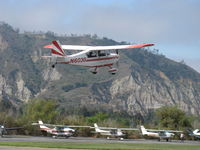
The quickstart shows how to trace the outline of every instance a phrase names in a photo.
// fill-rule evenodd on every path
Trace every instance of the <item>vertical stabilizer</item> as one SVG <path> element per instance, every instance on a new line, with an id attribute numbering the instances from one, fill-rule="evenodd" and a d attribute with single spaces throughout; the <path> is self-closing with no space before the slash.
<path id="1" fill-rule="evenodd" d="M 52 41 L 52 45 L 53 43 L 51 51 L 52 55 L 53 56 L 62 57 L 66 56 L 66 55 L 63 49 L 62 48 L 62 47 L 59 41 Z"/>
<path id="2" fill-rule="evenodd" d="M 100 132 L 100 130 L 97 124 L 95 122 L 94 124 L 95 130 L 96 132 Z"/>
<path id="3" fill-rule="evenodd" d="M 47 127 L 47 125 L 46 127 L 40 119 L 38 122 L 41 130 L 45 130 L 45 131 L 50 128 Z"/>
<path id="4" fill-rule="evenodd" d="M 141 126 L 141 130 L 143 135 L 146 135 L 147 133 L 147 131 L 144 126 Z"/>

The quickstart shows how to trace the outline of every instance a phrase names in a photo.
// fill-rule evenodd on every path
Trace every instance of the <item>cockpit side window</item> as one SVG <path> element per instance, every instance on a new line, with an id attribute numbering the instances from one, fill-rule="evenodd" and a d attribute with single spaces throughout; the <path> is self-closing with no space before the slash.
<path id="1" fill-rule="evenodd" d="M 98 51 L 98 55 L 99 57 L 103 56 L 107 56 L 106 55 L 105 51 Z"/>
<path id="2" fill-rule="evenodd" d="M 97 52 L 95 51 L 91 51 L 87 53 L 87 57 L 89 58 L 93 57 L 97 57 Z"/>

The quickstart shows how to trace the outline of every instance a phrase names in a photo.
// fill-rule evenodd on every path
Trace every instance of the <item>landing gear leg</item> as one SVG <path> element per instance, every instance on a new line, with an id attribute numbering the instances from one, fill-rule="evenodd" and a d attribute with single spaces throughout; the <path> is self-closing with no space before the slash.
<path id="1" fill-rule="evenodd" d="M 109 68 L 108 72 L 112 74 L 113 75 L 115 75 L 118 70 L 119 69 L 113 68 L 110 66 L 108 66 Z"/>

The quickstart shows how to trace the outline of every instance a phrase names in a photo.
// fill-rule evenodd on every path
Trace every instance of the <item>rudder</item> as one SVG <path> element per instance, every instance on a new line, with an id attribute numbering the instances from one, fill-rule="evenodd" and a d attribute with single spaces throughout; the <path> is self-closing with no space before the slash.
<path id="1" fill-rule="evenodd" d="M 62 57 L 66 56 L 66 55 L 63 49 L 62 48 L 62 47 L 59 41 L 52 41 L 52 45 L 53 43 L 52 47 L 51 52 L 53 56 L 58 56 Z"/>

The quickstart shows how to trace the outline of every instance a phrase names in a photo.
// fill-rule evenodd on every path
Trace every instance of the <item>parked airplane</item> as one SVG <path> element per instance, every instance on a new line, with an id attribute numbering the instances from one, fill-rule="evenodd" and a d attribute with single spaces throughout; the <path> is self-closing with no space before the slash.
<path id="1" fill-rule="evenodd" d="M 95 122 L 94 127 L 90 127 L 95 129 L 95 132 L 93 133 L 98 133 L 104 136 L 107 136 L 107 139 L 110 139 L 110 137 L 114 137 L 117 138 L 117 137 L 121 140 L 123 140 L 123 137 L 126 135 L 121 131 L 123 130 L 127 130 L 125 131 L 130 130 L 128 131 L 133 130 L 139 130 L 135 128 L 120 128 L 104 127 L 99 127 Z"/>
<path id="2" fill-rule="evenodd" d="M 141 126 L 142 135 L 151 137 L 158 138 L 159 141 L 163 139 L 166 139 L 167 142 L 171 140 L 171 139 L 175 134 L 173 133 L 180 133 L 183 131 L 168 130 L 164 130 L 150 129 L 145 129 L 145 127 L 143 126 Z"/>
<path id="3" fill-rule="evenodd" d="M 196 129 L 192 131 L 188 131 L 190 132 L 189 135 L 193 137 L 195 137 L 199 139 L 200 139 L 200 129 Z"/>
<path id="4" fill-rule="evenodd" d="M 68 125 L 70 126 L 62 125 L 46 124 L 44 124 L 41 120 L 39 121 L 37 122 L 39 123 L 32 123 L 32 125 L 39 125 L 41 131 L 44 131 L 53 135 L 52 137 L 55 138 L 59 137 L 57 136 L 62 136 L 67 138 L 73 135 L 75 131 L 75 130 L 71 128 L 80 128 L 85 127 L 90 128 L 90 126 L 80 126 Z"/>
<path id="5" fill-rule="evenodd" d="M 66 64 L 77 65 L 81 66 L 90 67 L 90 71 L 94 74 L 98 73 L 97 72 L 97 69 L 101 67 L 107 67 L 109 68 L 108 72 L 112 74 L 115 74 L 118 70 L 117 68 L 113 68 L 113 65 L 117 63 L 119 59 L 119 55 L 118 50 L 123 49 L 131 49 L 145 47 L 152 46 L 155 44 L 149 44 L 129 45 L 124 45 L 104 46 L 89 46 L 69 45 L 62 45 L 57 41 L 52 41 L 52 45 L 47 45 L 43 47 L 51 49 L 51 56 L 41 56 L 44 58 L 50 58 L 53 62 L 52 68 L 54 68 L 56 64 Z M 64 51 L 64 50 L 68 50 L 72 51 L 77 50 L 81 52 L 75 53 L 77 54 L 67 55 Z M 115 50 L 115 54 L 113 51 L 111 54 L 110 50 Z"/>
<path id="6" fill-rule="evenodd" d="M 6 133 L 7 135 L 7 131 L 12 130 L 18 130 L 24 128 L 22 127 L 15 127 L 9 128 L 5 128 L 4 125 L 0 125 L 0 136 L 3 137 Z"/>

